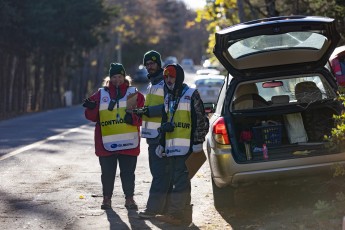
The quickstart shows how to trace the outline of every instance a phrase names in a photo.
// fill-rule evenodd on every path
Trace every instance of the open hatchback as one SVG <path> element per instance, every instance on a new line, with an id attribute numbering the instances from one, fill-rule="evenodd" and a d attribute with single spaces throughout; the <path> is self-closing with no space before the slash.
<path id="1" fill-rule="evenodd" d="M 234 188 L 242 183 L 268 179 L 287 178 L 294 176 L 313 175 L 331 171 L 331 166 L 337 163 L 345 164 L 345 152 L 337 148 L 330 148 L 323 136 L 330 134 L 334 124 L 333 115 L 341 114 L 341 104 L 337 99 L 337 86 L 334 76 L 326 65 L 329 58 L 340 38 L 335 26 L 334 19 L 321 17 L 290 16 L 292 17 L 277 17 L 253 21 L 232 26 L 216 33 L 215 55 L 229 73 L 220 93 L 215 110 L 210 120 L 210 131 L 207 137 L 207 146 L 209 163 L 211 168 L 215 206 L 222 206 L 232 203 L 233 199 L 224 199 L 223 194 L 233 194 Z M 268 159 L 263 152 L 266 147 L 268 154 Z"/>

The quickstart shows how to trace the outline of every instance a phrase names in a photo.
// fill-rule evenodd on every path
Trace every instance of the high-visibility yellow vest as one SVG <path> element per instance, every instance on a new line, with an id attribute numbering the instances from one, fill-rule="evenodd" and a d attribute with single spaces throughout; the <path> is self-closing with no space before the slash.
<path id="1" fill-rule="evenodd" d="M 125 96 L 118 101 L 119 104 L 114 106 L 114 109 L 111 111 L 108 110 L 109 103 L 111 100 L 110 96 L 108 92 L 102 88 L 100 90 L 101 93 L 99 110 L 101 131 L 102 138 L 103 144 L 105 149 L 109 151 L 116 151 L 120 150 L 136 148 L 139 143 L 138 130 L 136 126 L 129 125 L 125 123 L 124 119 L 127 101 L 127 97 L 131 94 L 136 93 L 137 89 L 134 87 L 129 87 L 126 92 Z"/>
<path id="2" fill-rule="evenodd" d="M 148 88 L 145 102 L 145 106 L 154 106 L 159 105 L 164 103 L 164 80 L 162 80 L 162 81 L 155 85 L 150 84 Z M 143 114 L 142 119 L 141 136 L 144 138 L 156 138 L 159 134 L 157 129 L 161 126 L 161 117 L 148 117 L 144 115 Z"/>
<path id="3" fill-rule="evenodd" d="M 167 132 L 165 138 L 166 136 L 166 141 L 165 152 L 168 157 L 171 156 L 186 155 L 190 148 L 191 140 L 191 130 L 192 126 L 191 111 L 191 99 L 193 92 L 194 94 L 195 89 L 189 88 L 181 97 L 179 101 L 178 105 L 173 117 L 173 122 L 175 127 L 173 132 Z M 170 109 L 172 105 L 169 105 L 168 96 L 167 94 L 164 105 L 165 105 L 165 110 L 168 115 L 168 121 L 169 123 L 172 115 Z"/>

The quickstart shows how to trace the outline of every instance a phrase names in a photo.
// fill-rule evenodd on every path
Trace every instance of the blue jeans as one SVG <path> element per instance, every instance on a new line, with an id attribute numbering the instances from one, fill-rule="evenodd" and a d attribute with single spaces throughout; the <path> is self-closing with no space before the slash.
<path id="1" fill-rule="evenodd" d="M 153 178 L 152 179 L 151 185 L 149 193 L 149 197 L 147 202 L 146 209 L 151 212 L 156 213 L 164 213 L 166 208 L 168 199 L 167 198 L 170 190 L 172 189 L 171 184 L 171 168 L 170 159 L 166 157 L 160 158 L 156 155 L 155 151 L 158 145 L 159 144 L 148 144 L 149 163 L 150 171 Z"/>
<path id="2" fill-rule="evenodd" d="M 133 197 L 134 193 L 135 183 L 135 172 L 137 161 L 137 156 L 124 155 L 120 154 L 115 154 L 110 156 L 104 157 L 99 157 L 99 161 L 101 168 L 102 173 L 101 177 L 103 192 L 103 196 L 107 196 L 111 197 L 113 193 L 114 188 L 115 178 L 117 167 L 117 161 L 119 164 L 120 172 L 120 176 L 122 184 L 122 188 L 126 198 Z"/>

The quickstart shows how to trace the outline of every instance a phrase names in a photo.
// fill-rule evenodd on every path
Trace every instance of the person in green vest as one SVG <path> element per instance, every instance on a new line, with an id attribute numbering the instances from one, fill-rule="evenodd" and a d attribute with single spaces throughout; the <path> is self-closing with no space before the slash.
<path id="1" fill-rule="evenodd" d="M 178 63 L 165 66 L 163 74 L 165 83 L 165 87 L 168 93 L 165 97 L 161 128 L 160 129 L 160 144 L 156 149 L 156 155 L 161 158 L 166 158 L 170 159 L 172 166 L 171 170 L 172 174 L 172 182 L 173 188 L 169 196 L 169 205 L 166 213 L 162 215 L 157 215 L 156 218 L 161 221 L 176 225 L 186 224 L 189 226 L 192 222 L 191 186 L 188 169 L 185 163 L 191 152 L 198 153 L 203 151 L 203 143 L 209 128 L 209 121 L 205 113 L 204 106 L 197 89 L 191 88 L 184 83 L 184 72 L 182 68 Z"/>
<path id="2" fill-rule="evenodd" d="M 140 152 L 140 137 L 139 132 L 142 121 L 141 117 L 135 114 L 126 112 L 129 103 L 134 104 L 138 107 L 143 107 L 145 99 L 143 95 L 135 87 L 130 86 L 130 82 L 126 79 L 126 73 L 122 64 L 118 63 L 111 63 L 109 71 L 109 76 L 105 82 L 105 85 L 84 101 L 85 113 L 85 117 L 89 120 L 95 123 L 95 133 L 94 137 L 95 145 L 95 152 L 98 157 L 101 168 L 101 178 L 103 194 L 103 201 L 100 209 L 111 209 L 111 200 L 113 193 L 117 166 L 119 164 L 122 187 L 125 197 L 125 207 L 129 209 L 137 209 L 137 205 L 133 198 L 135 186 L 135 171 L 137 162 L 137 158 Z"/>
<path id="3" fill-rule="evenodd" d="M 152 180 L 150 188 L 148 200 L 145 209 L 139 212 L 139 217 L 144 218 L 151 218 L 158 214 L 163 214 L 168 204 L 167 201 L 167 197 L 171 188 L 170 180 L 171 174 L 169 159 L 165 158 L 160 158 L 154 153 L 159 143 L 159 134 L 158 129 L 160 128 L 163 109 L 164 97 L 166 93 L 164 90 L 164 85 L 162 63 L 160 53 L 154 50 L 150 50 L 144 54 L 143 62 L 148 72 L 148 77 L 150 81 L 147 91 L 145 103 L 145 112 L 142 116 L 143 121 L 142 123 L 141 134 L 143 138 L 145 138 L 148 145 L 148 154 L 150 171 L 152 176 Z"/>

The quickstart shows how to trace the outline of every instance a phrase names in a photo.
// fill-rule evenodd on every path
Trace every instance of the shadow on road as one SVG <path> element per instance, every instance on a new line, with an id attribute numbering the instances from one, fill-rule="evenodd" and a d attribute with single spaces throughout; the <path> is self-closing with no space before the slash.
<path id="1" fill-rule="evenodd" d="M 37 221 L 40 218 L 49 220 L 50 228 L 54 228 L 56 229 L 61 228 L 61 223 L 65 223 L 68 216 L 61 210 L 57 210 L 50 204 L 53 202 L 42 199 L 32 199 L 31 194 L 26 195 L 25 192 L 15 195 L 0 191 L 0 197 L 1 204 L 0 209 L 6 206 L 6 212 L 2 212 L 1 217 L 2 220 L 9 219 L 17 224 L 12 226 L 12 229 L 15 229 L 19 224 L 22 228 L 33 229 L 38 229 L 46 227 L 46 223 Z M 2 221 L 3 227 L 2 229 L 11 229 L 6 225 L 3 223 L 6 221 Z M 31 218 L 31 221 L 25 221 Z"/>
<path id="2" fill-rule="evenodd" d="M 130 229 L 125 222 L 123 222 L 121 218 L 113 209 L 108 209 L 110 210 L 106 210 L 105 212 L 107 216 L 107 219 L 110 225 L 110 230 L 125 229 Z"/>
<path id="3" fill-rule="evenodd" d="M 345 212 L 344 203 L 345 200 L 337 200 L 338 194 L 344 191 L 344 180 L 340 178 L 313 177 L 313 178 L 302 179 L 271 182 L 262 182 L 258 184 L 242 187 L 237 190 L 235 196 L 236 203 L 235 207 L 220 209 L 217 210 L 222 217 L 235 229 L 263 229 L 267 230 L 286 229 L 341 229 L 343 216 Z"/>

